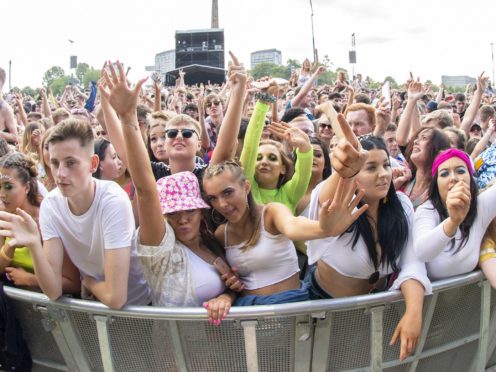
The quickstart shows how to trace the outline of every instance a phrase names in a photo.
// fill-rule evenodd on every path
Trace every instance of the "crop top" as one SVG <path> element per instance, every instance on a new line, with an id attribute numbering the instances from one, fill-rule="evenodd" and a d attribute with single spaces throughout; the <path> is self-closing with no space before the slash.
<path id="1" fill-rule="evenodd" d="M 225 287 L 214 267 L 201 259 L 188 248 L 176 239 L 173 229 L 165 220 L 166 232 L 159 246 L 149 246 L 141 244 L 138 239 L 138 254 L 145 277 L 152 291 L 152 305 L 157 306 L 170 306 L 174 307 L 201 306 L 203 302 L 218 296 L 225 291 Z"/>
<path id="2" fill-rule="evenodd" d="M 346 232 L 339 236 L 320 239 L 312 240 L 307 243 L 308 248 L 307 252 L 309 260 L 309 264 L 313 264 L 320 259 L 343 276 L 362 279 L 368 279 L 376 270 L 368 252 L 366 245 L 362 237 L 359 238 L 354 248 L 352 248 L 353 242 L 353 232 Z M 399 289 L 402 283 L 409 279 L 414 279 L 420 282 L 424 286 L 426 295 L 432 292 L 431 283 L 427 276 L 426 271 L 425 264 L 419 261 L 414 254 L 412 241 L 413 207 L 408 197 L 399 191 L 397 194 L 407 217 L 408 223 L 409 236 L 405 246 L 403 248 L 398 264 L 401 271 L 390 289 Z M 322 181 L 314 190 L 311 196 L 309 218 L 317 220 L 319 212 L 319 193 L 325 181 Z M 378 269 L 381 278 L 391 274 L 393 271 L 390 265 L 380 265 Z"/>
<path id="3" fill-rule="evenodd" d="M 419 207 L 415 212 L 414 237 L 414 250 L 418 258 L 426 264 L 428 275 L 430 279 L 438 279 L 470 272 L 474 270 L 478 263 L 482 238 L 487 228 L 496 215 L 496 210 L 494 206 L 496 202 L 496 183 L 477 197 L 477 215 L 470 229 L 469 237 L 464 246 L 457 251 L 461 237 L 459 227 L 455 235 L 455 247 L 451 248 L 451 238 L 445 234 L 442 222 L 439 217 L 430 200 Z"/>
<path id="4" fill-rule="evenodd" d="M 264 209 L 261 221 L 261 230 L 259 239 L 255 246 L 243 250 L 244 242 L 236 245 L 228 246 L 227 235 L 228 224 L 227 222 L 224 231 L 226 258 L 230 266 L 238 268 L 238 273 L 245 286 L 246 289 L 251 290 L 257 289 L 281 282 L 299 272 L 298 260 L 295 247 L 292 241 L 282 234 L 275 235 L 271 234 L 264 229 L 264 221 L 265 207 Z"/>

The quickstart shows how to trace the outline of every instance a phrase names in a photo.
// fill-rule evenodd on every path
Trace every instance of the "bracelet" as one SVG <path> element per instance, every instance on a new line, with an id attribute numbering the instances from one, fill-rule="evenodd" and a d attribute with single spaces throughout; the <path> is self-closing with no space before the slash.
<path id="1" fill-rule="evenodd" d="M 354 174 L 350 176 L 345 178 L 345 179 L 349 179 L 354 177 L 359 173 L 361 169 L 359 170 Z"/>
<path id="2" fill-rule="evenodd" d="M 8 256 L 7 257 L 7 253 L 6 255 L 4 248 L 5 250 L 6 243 L 0 250 L 0 256 L 4 259 L 9 262 L 12 261 L 13 257 L 12 258 Z"/>
<path id="3" fill-rule="evenodd" d="M 265 103 L 274 103 L 276 100 L 275 96 L 273 96 L 265 92 L 260 92 L 255 94 L 255 99 L 258 100 L 259 100 Z"/>

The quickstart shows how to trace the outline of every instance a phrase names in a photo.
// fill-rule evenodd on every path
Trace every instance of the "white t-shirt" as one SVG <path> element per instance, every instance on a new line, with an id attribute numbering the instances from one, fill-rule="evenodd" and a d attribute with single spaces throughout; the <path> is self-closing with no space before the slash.
<path id="1" fill-rule="evenodd" d="M 63 196 L 58 188 L 51 191 L 41 204 L 40 213 L 40 228 L 44 242 L 53 238 L 59 238 L 62 242 L 65 251 L 82 274 L 91 276 L 100 281 L 104 280 L 104 250 L 131 247 L 131 257 L 128 281 L 128 295 L 127 304 L 138 305 L 148 305 L 151 301 L 151 294 L 139 265 L 136 253 L 136 237 L 135 224 L 131 206 L 128 196 L 115 182 L 93 179 L 95 183 L 95 193 L 93 203 L 83 215 L 77 216 L 70 211 L 67 198 Z"/>

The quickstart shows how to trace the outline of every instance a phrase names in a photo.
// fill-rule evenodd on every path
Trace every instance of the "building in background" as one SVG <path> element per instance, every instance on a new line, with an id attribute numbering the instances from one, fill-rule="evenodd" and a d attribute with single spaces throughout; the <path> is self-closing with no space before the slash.
<path id="1" fill-rule="evenodd" d="M 175 69 L 175 49 L 171 49 L 157 54 L 155 56 L 155 65 L 146 67 L 146 71 L 155 72 L 159 73 L 161 80 L 164 81 L 165 79 L 166 73 Z"/>
<path id="2" fill-rule="evenodd" d="M 257 64 L 264 63 L 272 63 L 278 65 L 282 65 L 282 54 L 280 50 L 274 49 L 268 49 L 256 51 L 251 53 L 251 68 L 253 69 Z"/>
<path id="3" fill-rule="evenodd" d="M 442 75 L 441 78 L 442 83 L 446 86 L 455 87 L 464 87 L 468 84 L 474 84 L 476 83 L 476 79 L 472 77 L 466 76 L 448 76 Z"/>

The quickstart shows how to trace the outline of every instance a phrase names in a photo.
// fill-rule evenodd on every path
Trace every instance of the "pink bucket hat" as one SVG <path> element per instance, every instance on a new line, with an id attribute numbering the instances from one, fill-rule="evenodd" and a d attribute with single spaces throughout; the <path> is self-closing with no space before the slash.
<path id="1" fill-rule="evenodd" d="M 206 208 L 210 208 L 206 202 L 201 197 L 199 185 L 197 177 L 191 172 L 187 171 L 178 173 L 162 178 L 157 181 L 157 187 L 162 213 L 164 214 L 187 210 Z"/>

